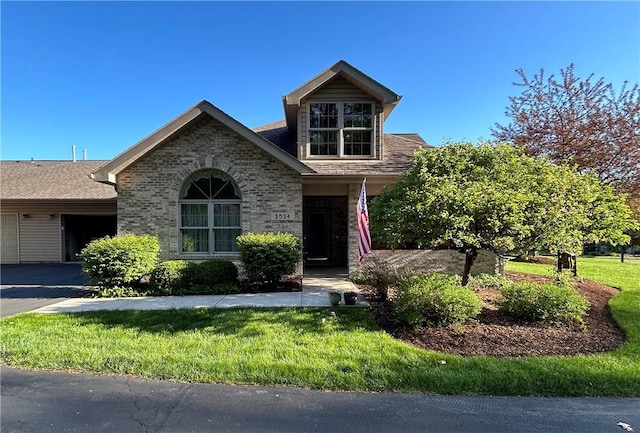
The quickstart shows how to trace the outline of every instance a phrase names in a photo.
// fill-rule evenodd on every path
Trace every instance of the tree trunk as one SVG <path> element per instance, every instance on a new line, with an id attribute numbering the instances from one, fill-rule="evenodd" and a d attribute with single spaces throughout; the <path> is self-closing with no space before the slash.
<path id="1" fill-rule="evenodd" d="M 622 251 L 620 256 L 621 260 L 621 263 L 624 263 L 624 257 L 625 253 L 626 252 Z"/>
<path id="2" fill-rule="evenodd" d="M 473 264 L 478 255 L 478 250 L 474 248 L 469 248 L 465 250 L 465 263 L 462 278 L 462 286 L 466 286 L 469 281 L 470 272 Z"/>

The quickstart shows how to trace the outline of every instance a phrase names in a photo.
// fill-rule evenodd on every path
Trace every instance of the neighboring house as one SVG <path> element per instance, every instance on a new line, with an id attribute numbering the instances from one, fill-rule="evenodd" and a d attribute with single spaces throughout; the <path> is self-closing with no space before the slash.
<path id="1" fill-rule="evenodd" d="M 116 192 L 112 186 L 98 183 L 90 179 L 90 174 L 107 161 L 2 161 L 0 165 L 0 192 L 1 230 L 0 241 L 1 263 L 62 262 L 77 260 L 76 254 L 92 239 L 116 233 Z"/>
<path id="2" fill-rule="evenodd" d="M 79 213 L 89 215 L 88 208 L 117 202 L 117 232 L 158 235 L 162 258 L 200 260 L 212 257 L 237 257 L 235 237 L 243 232 L 289 232 L 303 238 L 305 265 L 348 267 L 357 264 L 357 232 L 355 210 L 363 178 L 367 178 L 367 193 L 373 196 L 407 168 L 416 149 L 427 144 L 416 134 L 388 134 L 384 132 L 384 122 L 400 100 L 400 96 L 347 63 L 342 60 L 283 97 L 285 120 L 253 129 L 248 128 L 207 101 L 202 101 L 110 161 L 89 167 L 89 162 L 59 163 L 80 166 L 82 195 L 79 202 L 87 205 Z M 28 162 L 8 163 L 2 162 L 2 217 L 17 221 L 18 256 L 13 256 L 14 261 L 33 261 L 34 257 L 23 251 L 23 238 L 52 237 L 52 233 L 22 233 L 31 230 L 21 215 L 28 214 L 34 222 L 55 215 L 51 220 L 68 231 L 65 221 L 72 213 L 64 209 L 5 207 L 11 196 L 5 196 L 5 172 L 32 164 Z M 74 249 L 65 248 L 63 240 L 58 240 L 61 247 L 58 257 L 48 256 L 45 261 L 64 261 L 73 258 Z M 30 207 L 40 185 L 29 182 L 21 203 Z M 96 183 L 84 178 L 89 171 Z M 106 215 L 115 215 L 116 211 L 110 207 Z M 51 191 L 50 199 L 55 200 L 56 191 Z M 29 173 L 15 175 L 28 179 Z"/>

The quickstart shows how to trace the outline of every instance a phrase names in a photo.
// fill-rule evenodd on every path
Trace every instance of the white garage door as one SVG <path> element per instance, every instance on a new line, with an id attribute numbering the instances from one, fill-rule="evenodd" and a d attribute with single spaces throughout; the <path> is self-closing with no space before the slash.
<path id="1" fill-rule="evenodd" d="M 18 250 L 18 233 L 17 214 L 2 214 L 0 222 L 0 262 L 5 263 L 19 263 Z"/>

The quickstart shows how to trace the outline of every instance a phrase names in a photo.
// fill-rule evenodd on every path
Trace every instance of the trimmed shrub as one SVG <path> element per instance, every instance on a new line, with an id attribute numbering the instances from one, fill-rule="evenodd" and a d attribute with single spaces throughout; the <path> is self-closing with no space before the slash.
<path id="1" fill-rule="evenodd" d="M 459 276 L 450 276 L 434 273 L 427 275 L 414 276 L 401 280 L 397 287 L 396 297 L 394 301 L 394 310 L 399 319 L 410 325 L 417 327 L 424 325 L 432 325 L 441 326 L 464 322 L 480 313 L 482 304 L 477 295 L 470 289 L 461 285 Z"/>
<path id="2" fill-rule="evenodd" d="M 83 272 L 90 278 L 90 284 L 105 288 L 126 287 L 138 286 L 141 278 L 150 274 L 157 264 L 160 248 L 157 237 L 149 235 L 139 235 L 129 234 L 115 237 L 106 237 L 92 241 L 81 251 L 80 256 Z"/>
<path id="3" fill-rule="evenodd" d="M 238 237 L 237 241 L 248 282 L 256 282 L 274 285 L 284 277 L 295 272 L 302 255 L 301 242 L 299 238 L 289 233 L 247 233 Z"/>
<path id="4" fill-rule="evenodd" d="M 182 282 L 177 294 L 220 294 L 237 293 L 239 289 L 237 283 L 238 271 L 235 265 L 229 260 L 214 258 L 199 263 L 189 262 L 186 267 L 182 270 Z"/>
<path id="5" fill-rule="evenodd" d="M 150 288 L 149 295 L 171 295 L 179 293 L 184 285 L 183 280 L 183 271 L 188 266 L 188 262 L 181 260 L 172 260 L 159 263 L 152 272 L 150 278 Z"/>
<path id="6" fill-rule="evenodd" d="M 542 322 L 546 324 L 558 324 L 569 321 L 583 324 L 583 318 L 589 307 L 589 302 L 583 297 L 571 286 L 564 284 L 522 282 L 504 286 L 501 290 L 502 298 L 499 302 L 499 311 L 514 319 L 527 322 Z"/>

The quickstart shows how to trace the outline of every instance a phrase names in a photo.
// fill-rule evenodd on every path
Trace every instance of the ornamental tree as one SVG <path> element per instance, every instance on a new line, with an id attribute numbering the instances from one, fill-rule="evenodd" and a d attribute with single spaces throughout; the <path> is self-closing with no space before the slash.
<path id="1" fill-rule="evenodd" d="M 530 79 L 521 68 L 517 70 L 520 80 L 514 84 L 522 89 L 522 93 L 509 98 L 510 102 L 505 114 L 512 120 L 508 125 L 496 124 L 492 132 L 497 140 L 511 142 L 523 147 L 529 155 L 548 155 L 554 162 L 575 164 L 581 172 L 592 172 L 605 183 L 611 185 L 619 192 L 629 194 L 628 204 L 633 208 L 636 218 L 640 220 L 640 87 L 636 84 L 630 87 L 626 81 L 618 92 L 602 78 L 596 80 L 592 74 L 585 79 L 575 76 L 573 63 L 560 71 L 560 76 L 546 75 L 543 68 Z"/>
<path id="2" fill-rule="evenodd" d="M 591 175 L 578 173 L 574 167 L 554 164 L 544 157 L 526 156 L 520 148 L 504 143 L 482 143 L 477 146 L 467 143 L 450 143 L 440 148 L 417 150 L 411 166 L 393 186 L 385 188 L 372 202 L 369 210 L 372 235 L 379 242 L 391 248 L 400 248 L 406 245 L 415 245 L 420 248 L 453 247 L 466 255 L 462 284 L 467 284 L 471 267 L 481 248 L 501 254 L 517 249 L 549 249 L 554 252 L 579 253 L 585 240 L 605 241 L 615 244 L 627 242 L 629 237 L 622 232 L 637 226 L 624 199 Z"/>

